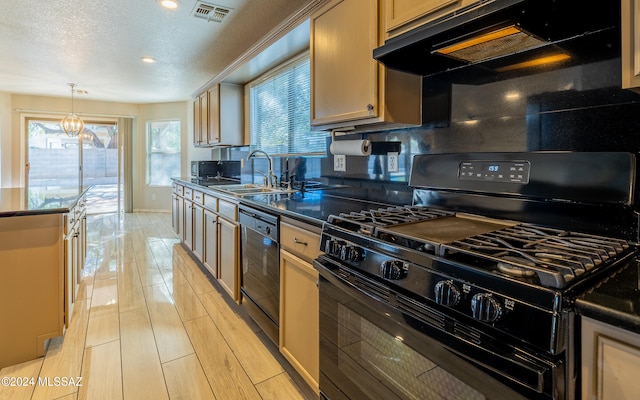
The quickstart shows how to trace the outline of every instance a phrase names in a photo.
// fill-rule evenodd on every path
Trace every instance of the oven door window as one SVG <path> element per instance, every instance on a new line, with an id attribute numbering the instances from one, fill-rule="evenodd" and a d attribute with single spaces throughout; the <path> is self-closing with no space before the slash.
<path id="1" fill-rule="evenodd" d="M 324 336 L 321 328 L 321 350 L 332 356 L 321 359 L 321 371 L 336 385 L 347 394 L 329 391 L 324 394 L 332 400 L 341 399 L 378 399 L 382 400 L 397 399 L 486 399 L 483 395 L 407 345 L 402 336 L 390 333 L 381 328 L 362 313 L 358 303 L 353 301 L 335 304 L 337 312 L 331 322 L 336 331 Z M 322 383 L 321 377 L 321 389 L 326 390 Z"/>
<path id="2" fill-rule="evenodd" d="M 441 341 L 446 334 L 439 338 L 424 333 L 428 328 L 421 322 L 358 291 L 336 277 L 329 276 L 329 281 L 320 268 L 320 389 L 324 397 L 331 400 L 392 399 L 504 399 L 548 398 L 543 393 L 536 393 L 531 396 L 518 393 L 482 368 L 480 364 L 486 361 L 482 359 L 470 360 L 475 356 L 472 346 L 460 348 L 460 340 L 450 344 L 458 347 L 457 352 Z"/>

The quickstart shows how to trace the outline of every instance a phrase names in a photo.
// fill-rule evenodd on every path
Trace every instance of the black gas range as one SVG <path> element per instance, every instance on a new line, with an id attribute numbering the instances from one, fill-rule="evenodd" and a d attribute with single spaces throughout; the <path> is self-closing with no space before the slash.
<path id="1" fill-rule="evenodd" d="M 415 156 L 410 184 L 415 188 L 413 205 L 365 210 L 331 216 L 323 228 L 320 248 L 326 253 L 313 263 L 320 273 L 321 317 L 320 388 L 323 396 L 330 399 L 402 398 L 507 398 L 572 399 L 576 397 L 579 359 L 575 342 L 578 329 L 575 319 L 574 303 L 576 296 L 623 265 L 637 262 L 638 215 L 634 208 L 636 157 L 630 153 L 484 153 Z"/>

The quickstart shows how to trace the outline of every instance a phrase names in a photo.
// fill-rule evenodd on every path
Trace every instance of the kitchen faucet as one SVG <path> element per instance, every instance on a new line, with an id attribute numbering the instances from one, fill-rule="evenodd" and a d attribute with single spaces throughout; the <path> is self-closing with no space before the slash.
<path id="1" fill-rule="evenodd" d="M 272 163 L 271 157 L 266 152 L 262 150 L 256 149 L 249 153 L 248 157 L 247 155 L 247 160 L 248 160 L 255 156 L 256 153 L 262 153 L 266 157 L 268 161 L 267 184 L 268 187 L 275 188 L 277 185 L 277 179 L 273 172 Z"/>

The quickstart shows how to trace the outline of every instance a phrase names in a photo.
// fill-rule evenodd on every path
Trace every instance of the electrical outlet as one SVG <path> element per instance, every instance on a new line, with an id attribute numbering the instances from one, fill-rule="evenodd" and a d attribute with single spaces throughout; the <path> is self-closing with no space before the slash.
<path id="1" fill-rule="evenodd" d="M 345 172 L 346 170 L 346 156 L 344 155 L 334 155 L 334 171 L 340 171 Z"/>
<path id="2" fill-rule="evenodd" d="M 396 152 L 389 152 L 391 153 L 387 153 L 388 159 L 387 158 L 388 164 L 388 172 L 392 173 L 393 172 L 397 172 L 399 171 L 398 158 L 398 153 Z"/>

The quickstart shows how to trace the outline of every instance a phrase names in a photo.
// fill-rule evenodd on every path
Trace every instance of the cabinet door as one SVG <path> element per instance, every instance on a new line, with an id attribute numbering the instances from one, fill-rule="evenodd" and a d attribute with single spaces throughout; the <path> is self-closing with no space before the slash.
<path id="1" fill-rule="evenodd" d="M 204 92 L 199 96 L 200 100 L 200 144 L 206 144 L 208 135 L 209 123 L 209 113 L 208 96 L 208 92 Z"/>
<path id="2" fill-rule="evenodd" d="M 203 264 L 211 273 L 216 278 L 218 278 L 218 256 L 217 252 L 218 238 L 218 219 L 217 215 L 206 209 L 204 211 L 204 249 Z"/>
<path id="3" fill-rule="evenodd" d="M 219 241 L 218 246 L 219 252 L 219 274 L 218 278 L 220 283 L 236 302 L 239 300 L 239 269 L 238 271 L 239 228 L 237 225 L 222 218 L 219 218 Z"/>
<path id="4" fill-rule="evenodd" d="M 208 127 L 207 144 L 218 144 L 220 141 L 220 111 L 220 93 L 219 84 L 217 84 L 208 90 L 209 103 L 208 101 Z"/>
<path id="5" fill-rule="evenodd" d="M 372 51 L 378 44 L 377 24 L 378 18 L 378 2 L 369 0 L 334 0 L 311 17 L 311 81 L 312 91 L 311 112 L 312 126 L 375 117 L 379 115 L 377 100 L 378 76 L 378 64 L 372 57 Z"/>
<path id="6" fill-rule="evenodd" d="M 638 25 L 640 22 L 640 0 L 622 0 L 622 7 L 621 32 L 622 30 L 621 47 L 622 75 L 622 88 L 640 88 L 640 39 L 637 38 L 640 33 L 640 28 Z"/>
<path id="7" fill-rule="evenodd" d="M 76 290 L 78 276 L 77 274 L 78 254 L 77 245 L 78 247 L 77 233 L 76 229 L 72 227 L 68 232 L 64 240 L 65 284 L 64 292 L 65 304 L 65 327 L 68 328 L 71 321 L 77 291 Z"/>
<path id="8" fill-rule="evenodd" d="M 172 227 L 174 231 L 177 235 L 181 235 L 182 230 L 181 227 L 182 218 L 181 214 L 181 205 L 182 199 L 173 193 L 172 198 Z"/>
<path id="9" fill-rule="evenodd" d="M 385 0 L 385 27 L 387 32 L 397 28 L 406 23 L 422 18 L 424 19 L 423 23 L 435 18 L 440 15 L 437 11 L 447 8 L 446 12 L 450 12 L 452 8 L 460 5 L 461 0 Z"/>
<path id="10" fill-rule="evenodd" d="M 280 311 L 280 351 L 294 367 L 316 393 L 319 393 L 318 383 L 319 375 L 319 306 L 318 273 L 311 264 L 299 258 L 285 250 L 281 250 L 280 255 L 281 280 Z"/>
<path id="11" fill-rule="evenodd" d="M 81 219 L 79 228 L 80 230 L 79 243 L 80 241 L 80 270 L 84 269 L 86 261 L 87 245 L 87 215 L 85 211 Z"/>
<path id="12" fill-rule="evenodd" d="M 582 399 L 588 400 L 629 399 L 637 399 L 640 394 L 640 381 L 638 377 L 640 373 L 640 335 L 617 327 L 584 317 L 582 317 Z"/>
<path id="13" fill-rule="evenodd" d="M 193 230 L 194 210 L 194 206 L 192 201 L 184 200 L 184 217 L 185 225 L 184 223 L 183 241 L 187 247 L 191 250 L 193 250 Z"/>
<path id="14" fill-rule="evenodd" d="M 65 319 L 64 317 L 65 328 L 69 328 L 74 303 L 72 294 L 73 292 L 73 273 L 74 268 L 73 263 L 73 251 L 72 236 L 73 232 L 69 232 L 71 233 L 65 237 L 64 244 L 64 250 L 65 254 L 64 257 L 65 279 L 64 295 L 65 303 Z"/>
<path id="15" fill-rule="evenodd" d="M 204 247 L 204 208 L 200 205 L 194 203 L 193 210 L 193 241 L 192 245 L 193 253 L 199 261 L 203 261 Z"/>
<path id="16" fill-rule="evenodd" d="M 193 133 L 194 133 L 193 137 L 193 141 L 194 145 L 199 146 L 202 142 L 201 118 L 200 97 L 195 97 L 193 105 Z"/>

